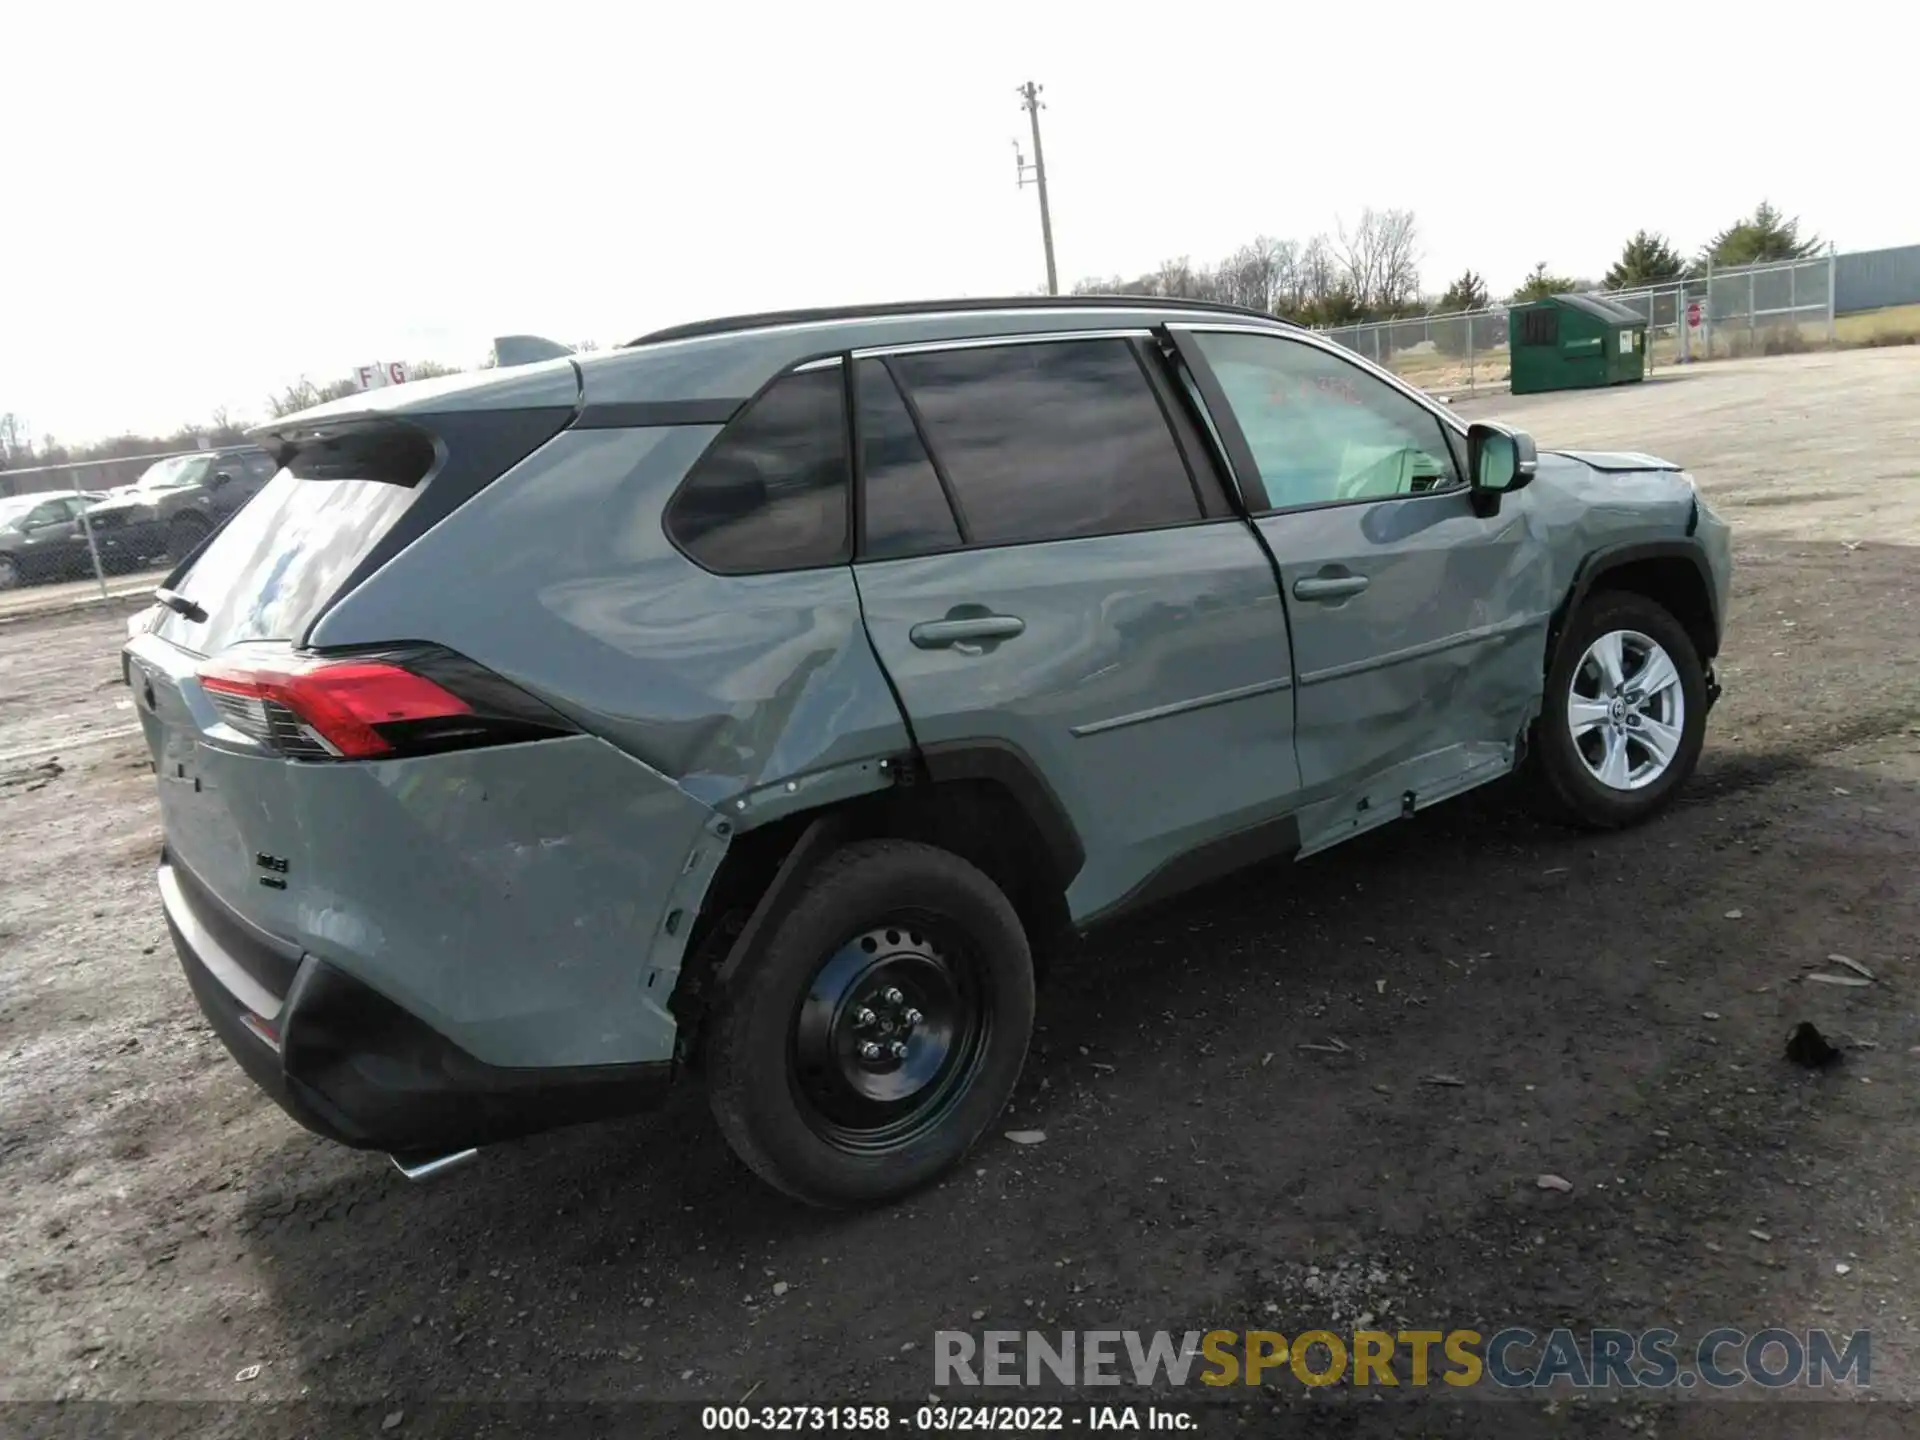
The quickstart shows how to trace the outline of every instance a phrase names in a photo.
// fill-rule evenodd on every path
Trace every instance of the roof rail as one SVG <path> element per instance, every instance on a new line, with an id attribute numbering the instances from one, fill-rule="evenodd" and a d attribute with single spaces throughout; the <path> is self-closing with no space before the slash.
<path id="1" fill-rule="evenodd" d="M 747 330 L 836 321 L 849 321 L 939 313 L 1045 309 L 1127 309 L 1182 310 L 1256 318 L 1273 323 L 1292 324 L 1266 312 L 1233 304 L 1145 295 L 1075 295 L 975 298 L 896 302 L 764 312 L 712 319 L 656 330 L 628 342 L 622 348 L 726 334 Z"/>

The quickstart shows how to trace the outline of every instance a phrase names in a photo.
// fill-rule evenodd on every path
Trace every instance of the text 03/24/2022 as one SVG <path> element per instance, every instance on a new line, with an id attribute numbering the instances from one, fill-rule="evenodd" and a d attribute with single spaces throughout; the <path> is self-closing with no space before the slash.
<path id="1" fill-rule="evenodd" d="M 706 1406 L 700 1413 L 704 1431 L 745 1433 L 788 1432 L 847 1434 L 874 1433 L 896 1430 L 925 1434 L 972 1432 L 1018 1433 L 1132 1431 L 1182 1433 L 1197 1430 L 1198 1420 L 1190 1411 L 1158 1405 L 972 1405 L 961 1403 L 908 1406 Z"/>

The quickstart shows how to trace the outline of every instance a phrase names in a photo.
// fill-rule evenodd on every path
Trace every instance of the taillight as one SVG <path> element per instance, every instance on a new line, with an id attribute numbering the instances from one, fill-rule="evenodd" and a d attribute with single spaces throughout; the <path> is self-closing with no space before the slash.
<path id="1" fill-rule="evenodd" d="M 414 647 L 407 650 L 338 657 L 279 654 L 250 661 L 216 660 L 199 667 L 198 682 L 228 725 L 287 758 L 309 760 L 391 758 L 570 734 L 573 727 L 547 706 L 469 661 L 433 647 Z"/>

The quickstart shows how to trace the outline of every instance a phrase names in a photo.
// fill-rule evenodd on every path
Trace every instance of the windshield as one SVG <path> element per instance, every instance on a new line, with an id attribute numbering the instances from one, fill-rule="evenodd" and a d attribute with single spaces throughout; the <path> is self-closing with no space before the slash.
<path id="1" fill-rule="evenodd" d="M 148 468 L 135 483 L 133 489 L 145 491 L 173 489 L 197 484 L 203 479 L 213 459 L 212 455 L 191 455 L 176 457 L 158 462 Z"/>
<path id="2" fill-rule="evenodd" d="M 0 528 L 9 528 L 15 526 L 34 506 L 47 497 L 43 495 L 30 495 L 0 499 Z"/>

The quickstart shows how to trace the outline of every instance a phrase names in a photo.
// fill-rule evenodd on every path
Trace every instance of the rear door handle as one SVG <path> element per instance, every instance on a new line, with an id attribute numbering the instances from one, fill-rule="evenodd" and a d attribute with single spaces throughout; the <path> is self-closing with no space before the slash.
<path id="1" fill-rule="evenodd" d="M 1295 582 L 1292 593 L 1300 600 L 1332 600 L 1346 598 L 1363 592 L 1369 585 L 1368 577 L 1361 575 L 1338 575 L 1301 578 Z"/>
<path id="2" fill-rule="evenodd" d="M 952 648 L 973 649 L 979 642 L 996 641 L 1017 637 L 1024 632 L 1024 621 L 1016 616 L 989 614 L 918 623 L 910 628 L 909 638 L 916 647 L 924 649 Z"/>

